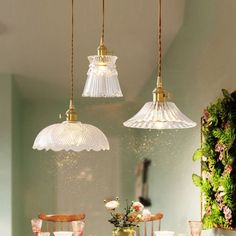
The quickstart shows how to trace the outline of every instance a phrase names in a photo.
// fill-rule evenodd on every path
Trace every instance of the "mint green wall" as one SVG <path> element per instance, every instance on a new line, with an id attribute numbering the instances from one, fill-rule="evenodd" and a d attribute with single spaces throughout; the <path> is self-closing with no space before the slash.
<path id="1" fill-rule="evenodd" d="M 22 181 L 23 160 L 22 159 L 22 108 L 23 102 L 14 79 L 12 82 L 12 215 L 12 236 L 22 236 L 22 225 L 24 221 L 22 216 L 23 210 L 23 192 L 22 190 L 24 185 Z"/>
<path id="2" fill-rule="evenodd" d="M 1 119 L 0 126 L 1 133 L 0 140 L 0 201 L 1 205 L 0 218 L 0 235 L 12 236 L 12 231 L 11 227 L 12 223 L 12 187 L 11 183 L 12 179 L 11 173 L 12 175 L 12 121 L 11 123 L 12 115 L 12 82 L 11 77 L 6 75 L 1 75 L 0 78 L 0 121 Z"/>
<path id="3" fill-rule="evenodd" d="M 21 99 L 11 75 L 0 75 L 0 121 L 1 119 L 0 128 L 1 132 L 0 139 L 0 200 L 1 204 L 0 219 L 0 235 L 10 236 L 13 235 L 21 235 L 22 203 L 21 169 L 21 163 L 20 136 L 21 124 L 20 120 L 21 114 Z"/>
<path id="4" fill-rule="evenodd" d="M 222 0 L 187 0 L 185 23 L 164 58 L 164 67 L 163 76 L 165 88 L 172 93 L 172 99 L 182 111 L 199 124 L 201 115 L 204 108 L 217 97 L 221 95 L 221 89 L 225 88 L 231 91 L 236 90 L 236 50 L 235 46 L 236 38 L 235 23 L 236 17 L 235 13 L 236 5 L 236 1 L 232 0 L 227 0 L 222 3 Z M 200 138 L 199 125 L 194 129 L 175 131 L 136 131 L 136 139 L 139 140 L 140 146 L 146 141 L 147 149 L 138 156 L 142 157 L 147 156 L 152 158 L 153 163 L 150 173 L 150 193 L 153 203 L 152 212 L 162 211 L 165 217 L 162 225 L 163 229 L 184 232 L 188 230 L 188 220 L 200 220 L 200 196 L 199 192 L 193 185 L 191 179 L 191 175 L 193 171 L 199 172 L 200 167 L 198 163 L 193 163 L 191 159 L 194 151 L 199 145 Z M 141 107 L 146 101 L 151 100 L 151 92 L 154 87 L 154 75 L 140 95 L 138 102 Z"/>
<path id="5" fill-rule="evenodd" d="M 112 226 L 106 221 L 109 217 L 104 207 L 103 200 L 113 198 L 119 195 L 124 202 L 126 198 L 133 200 L 134 186 L 134 167 L 131 162 L 135 161 L 133 146 L 132 136 L 133 131 L 128 131 L 122 124 L 126 112 L 130 109 L 130 113 L 134 112 L 123 100 L 115 99 L 108 100 L 80 99 L 78 111 L 80 121 L 97 126 L 107 135 L 110 145 L 111 150 L 98 152 L 82 152 L 75 154 L 60 152 L 50 152 L 32 150 L 32 144 L 38 132 L 43 128 L 54 123 L 61 122 L 58 117 L 59 113 L 64 114 L 68 107 L 68 102 L 42 101 L 24 101 L 22 120 L 22 152 L 23 200 L 23 209 L 22 236 L 31 236 L 30 219 L 37 216 L 39 212 L 54 213 L 71 213 L 86 212 L 86 234 L 96 236 L 103 235 L 107 236 L 111 234 Z"/>

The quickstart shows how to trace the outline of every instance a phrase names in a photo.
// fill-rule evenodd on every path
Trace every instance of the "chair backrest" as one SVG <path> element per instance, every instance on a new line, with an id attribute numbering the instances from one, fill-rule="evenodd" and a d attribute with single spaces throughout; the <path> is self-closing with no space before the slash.
<path id="1" fill-rule="evenodd" d="M 63 214 L 47 215 L 43 213 L 40 213 L 38 216 L 39 219 L 46 223 L 46 230 L 43 231 L 50 232 L 51 230 L 54 231 L 72 231 L 72 227 L 71 222 L 74 221 L 84 221 L 85 219 L 85 214 L 83 213 L 79 214 L 75 214 L 69 215 Z"/>
<path id="2" fill-rule="evenodd" d="M 140 224 L 140 227 L 138 229 L 138 236 L 141 236 L 142 231 L 144 235 L 144 236 L 151 235 L 149 236 L 154 236 L 154 231 L 160 231 L 161 227 L 161 221 L 164 215 L 162 213 L 159 213 L 151 215 L 151 217 L 146 220 L 139 220 Z"/>

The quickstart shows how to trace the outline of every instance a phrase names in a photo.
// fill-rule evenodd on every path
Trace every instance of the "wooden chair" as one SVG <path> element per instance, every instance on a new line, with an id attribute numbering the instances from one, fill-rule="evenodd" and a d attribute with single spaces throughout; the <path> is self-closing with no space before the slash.
<path id="1" fill-rule="evenodd" d="M 43 213 L 38 214 L 38 218 L 42 220 L 44 222 L 46 222 L 46 232 L 51 232 L 51 229 L 53 232 L 58 231 L 72 231 L 72 227 L 71 222 L 74 221 L 84 221 L 85 219 L 85 215 L 84 213 L 72 215 L 59 214 L 55 215 L 47 215 Z"/>
<path id="2" fill-rule="evenodd" d="M 151 217 L 147 220 L 139 220 L 140 223 L 140 227 L 138 229 L 138 236 L 140 236 L 142 231 L 144 234 L 144 236 L 147 236 L 150 231 L 150 236 L 154 236 L 154 231 L 160 231 L 161 227 L 161 221 L 164 215 L 162 213 L 158 213 L 158 214 L 151 215 Z M 156 226 L 157 224 L 157 228 Z"/>

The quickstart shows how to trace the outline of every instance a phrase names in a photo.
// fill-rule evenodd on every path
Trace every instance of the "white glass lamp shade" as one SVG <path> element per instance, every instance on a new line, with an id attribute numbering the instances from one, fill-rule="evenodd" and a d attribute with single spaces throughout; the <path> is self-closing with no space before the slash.
<path id="1" fill-rule="evenodd" d="M 182 113 L 173 102 L 147 102 L 141 109 L 138 113 L 137 113 L 130 119 L 123 123 L 126 127 L 145 129 L 176 129 L 191 128 L 196 126 L 196 123 L 191 120 Z"/>
<path id="2" fill-rule="evenodd" d="M 94 56 L 89 56 L 88 59 L 90 63 L 88 72 L 87 73 L 87 78 L 85 86 L 83 92 L 82 96 L 87 97 L 122 97 L 123 95 L 120 86 L 118 78 L 118 73 L 116 67 L 116 62 L 117 58 L 118 57 L 109 55 L 101 56 L 96 55 Z"/>
<path id="3" fill-rule="evenodd" d="M 33 149 L 41 150 L 46 149 L 44 150 L 63 151 L 61 150 L 79 152 L 85 150 L 89 151 L 92 150 L 96 151 L 105 150 L 109 150 L 109 144 L 107 139 L 103 132 L 99 129 L 94 126 L 88 124 L 84 124 L 80 122 L 72 122 L 64 121 L 64 122 L 51 125 L 43 129 L 37 136 L 35 140 L 33 145 Z"/>

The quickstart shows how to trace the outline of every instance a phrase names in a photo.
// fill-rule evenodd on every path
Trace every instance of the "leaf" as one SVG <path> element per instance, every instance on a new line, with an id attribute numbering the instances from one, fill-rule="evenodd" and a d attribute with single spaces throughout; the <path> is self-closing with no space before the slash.
<path id="1" fill-rule="evenodd" d="M 225 98 L 232 100 L 231 94 L 225 89 L 222 89 L 222 92 Z"/>
<path id="2" fill-rule="evenodd" d="M 193 174 L 192 177 L 193 183 L 196 185 L 194 186 L 201 187 L 202 183 L 202 178 L 199 176 L 195 174 Z"/>
<path id="3" fill-rule="evenodd" d="M 202 150 L 203 149 L 199 148 L 194 152 L 193 156 L 192 160 L 193 158 L 193 161 L 197 161 L 197 160 L 201 159 L 202 155 L 203 156 Z"/>

